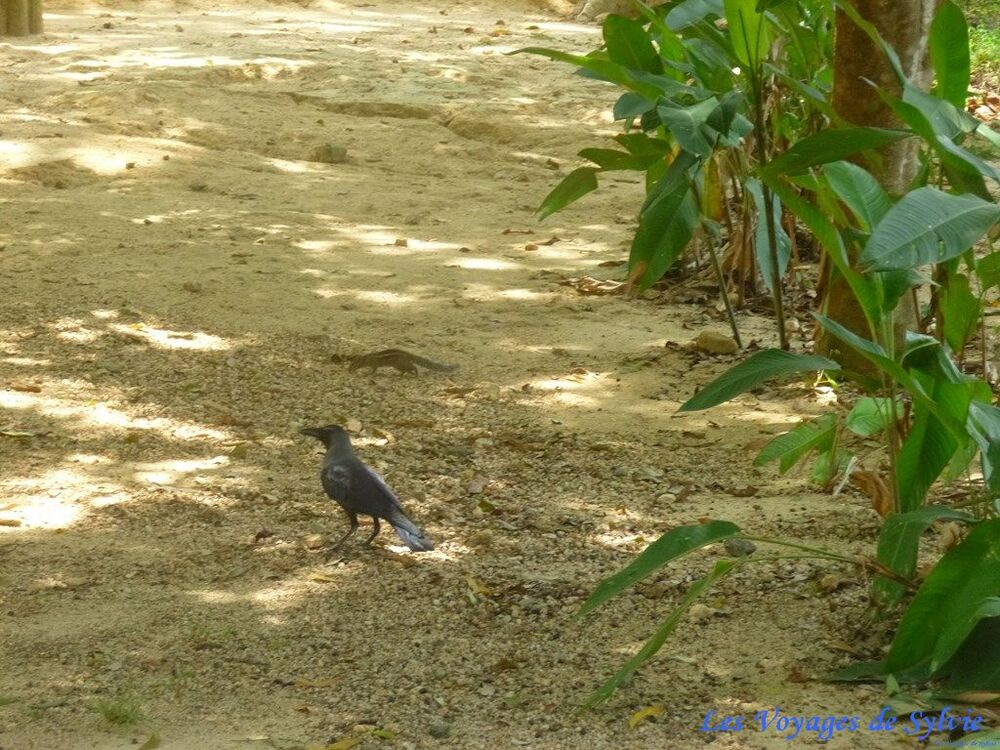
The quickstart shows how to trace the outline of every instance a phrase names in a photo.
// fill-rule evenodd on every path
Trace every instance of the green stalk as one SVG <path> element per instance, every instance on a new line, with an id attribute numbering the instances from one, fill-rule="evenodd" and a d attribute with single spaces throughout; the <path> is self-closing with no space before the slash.
<path id="1" fill-rule="evenodd" d="M 767 183 L 761 183 L 765 207 L 765 219 L 768 232 L 768 249 L 771 266 L 773 297 L 778 329 L 780 348 L 788 351 L 789 345 L 785 322 L 785 314 L 781 283 L 776 233 L 773 212 L 773 195 Z M 753 104 L 754 110 L 755 145 L 759 167 L 763 169 L 768 164 L 768 148 L 765 127 L 760 75 L 760 69 L 754 69 L 747 72 L 754 100 Z"/>

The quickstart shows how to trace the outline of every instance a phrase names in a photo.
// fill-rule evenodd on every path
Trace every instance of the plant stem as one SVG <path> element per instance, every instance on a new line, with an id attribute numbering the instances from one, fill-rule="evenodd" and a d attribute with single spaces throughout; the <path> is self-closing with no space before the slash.
<path id="1" fill-rule="evenodd" d="M 781 281 L 773 207 L 773 194 L 767 184 L 762 184 L 766 224 L 768 232 L 768 249 L 771 267 L 771 284 L 781 350 L 789 350 L 789 345 L 785 323 L 785 315 Z M 762 88 L 759 69 L 750 69 L 748 73 L 754 100 L 755 132 L 755 142 L 759 167 L 763 170 L 768 160 Z"/>

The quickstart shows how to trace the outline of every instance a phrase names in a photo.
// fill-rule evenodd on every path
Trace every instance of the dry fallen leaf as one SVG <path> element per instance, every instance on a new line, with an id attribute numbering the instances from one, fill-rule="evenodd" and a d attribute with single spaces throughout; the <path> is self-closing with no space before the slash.
<path id="1" fill-rule="evenodd" d="M 598 279 L 588 276 L 577 278 L 569 278 L 559 284 L 574 287 L 580 294 L 589 295 L 605 295 L 619 293 L 625 285 L 621 282 L 605 279 Z"/>
<path id="2" fill-rule="evenodd" d="M 43 390 L 40 385 L 33 383 L 20 383 L 16 382 L 8 385 L 8 388 L 13 391 L 29 393 L 39 393 Z"/>
<path id="3" fill-rule="evenodd" d="M 492 596 L 493 594 L 492 590 L 471 575 L 465 576 L 465 580 L 470 590 L 474 595 L 485 596 Z"/>
<path id="4" fill-rule="evenodd" d="M 884 478 L 879 474 L 872 471 L 856 470 L 851 475 L 851 483 L 869 497 L 873 508 L 882 518 L 886 517 L 892 512 L 894 504 L 892 494 Z"/>
<path id="5" fill-rule="evenodd" d="M 0 527 L 19 527 L 22 525 L 22 521 L 15 519 L 8 519 L 0 518 Z"/>
<path id="6" fill-rule="evenodd" d="M 160 746 L 161 740 L 158 734 L 152 733 L 148 738 L 137 750 L 154 750 Z"/>
<path id="7" fill-rule="evenodd" d="M 320 583 L 330 583 L 335 582 L 336 579 L 326 575 L 318 573 L 313 573 L 308 576 L 310 581 Z"/>
<path id="8" fill-rule="evenodd" d="M 630 717 L 628 722 L 631 729 L 635 729 L 643 721 L 657 717 L 663 714 L 665 708 L 660 704 L 653 704 L 642 709 L 636 712 Z"/>

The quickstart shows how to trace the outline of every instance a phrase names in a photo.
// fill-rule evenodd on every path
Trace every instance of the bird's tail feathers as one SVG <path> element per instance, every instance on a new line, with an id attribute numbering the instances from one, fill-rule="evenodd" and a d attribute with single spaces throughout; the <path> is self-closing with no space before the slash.
<path id="1" fill-rule="evenodd" d="M 435 547 L 423 530 L 414 524 L 402 511 L 397 509 L 390 518 L 386 519 L 392 526 L 400 538 L 411 551 L 432 551 Z"/>

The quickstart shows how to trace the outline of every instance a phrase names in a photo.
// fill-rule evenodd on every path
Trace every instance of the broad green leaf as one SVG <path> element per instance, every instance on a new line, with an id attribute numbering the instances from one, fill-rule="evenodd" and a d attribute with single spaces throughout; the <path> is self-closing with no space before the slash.
<path id="1" fill-rule="evenodd" d="M 1000 251 L 995 251 L 978 260 L 976 264 L 975 270 L 981 285 L 984 292 L 992 288 L 1000 285 Z"/>
<path id="2" fill-rule="evenodd" d="M 579 156 L 588 160 L 598 165 L 602 171 L 627 170 L 641 170 L 645 168 L 643 161 L 628 153 L 612 149 L 587 148 L 579 151 Z"/>
<path id="3" fill-rule="evenodd" d="M 897 672 L 929 660 L 931 671 L 935 671 L 952 657 L 982 617 L 983 607 L 991 599 L 1000 596 L 1000 518 L 980 522 L 974 527 L 964 541 L 944 555 L 926 578 L 901 620 L 886 660 L 885 668 L 887 673 Z"/>
<path id="4" fill-rule="evenodd" d="M 643 115 L 651 110 L 655 107 L 655 102 L 650 100 L 639 94 L 632 92 L 625 92 L 617 101 L 613 108 L 613 116 L 616 121 L 621 120 L 630 120 Z"/>
<path id="5" fill-rule="evenodd" d="M 954 196 L 931 187 L 923 187 L 909 193 L 893 206 L 874 230 L 861 255 L 863 270 L 897 270 L 914 268 L 921 265 L 946 261 L 968 251 L 1000 218 L 1000 207 L 972 195 Z"/>
<path id="6" fill-rule="evenodd" d="M 812 450 L 827 450 L 832 447 L 836 432 L 837 420 L 835 414 L 826 414 L 815 420 L 801 423 L 792 429 L 770 440 L 756 457 L 754 465 L 763 465 L 771 461 L 779 460 L 779 473 L 784 474 L 805 455 Z"/>
<path id="7" fill-rule="evenodd" d="M 838 161 L 826 164 L 823 171 L 828 183 L 838 199 L 848 207 L 858 221 L 863 231 L 870 233 L 892 206 L 892 201 L 877 179 L 864 169 L 850 162 L 844 161 Z"/>
<path id="8" fill-rule="evenodd" d="M 630 69 L 609 60 L 594 56 L 587 56 L 577 55 L 549 48 L 533 47 L 528 47 L 515 50 L 506 54 L 531 54 L 545 57 L 552 60 L 570 63 L 576 65 L 583 70 L 602 80 L 617 84 L 628 90 L 633 91 L 651 100 L 657 99 L 663 92 L 662 87 L 656 85 L 633 73 Z M 671 83 L 677 84 L 676 80 Z"/>
<path id="9" fill-rule="evenodd" d="M 948 180 L 955 187 L 962 187 L 956 183 L 953 173 L 958 170 L 969 175 L 963 178 L 965 182 L 974 186 L 967 189 L 985 200 L 991 200 L 991 195 L 985 188 L 980 186 L 983 177 L 987 177 L 1000 185 L 1000 171 L 990 163 L 980 158 L 968 150 L 957 144 L 945 136 L 939 134 L 931 144 L 936 147 L 943 166 L 952 170 L 947 172 Z"/>
<path id="10" fill-rule="evenodd" d="M 539 221 L 560 210 L 598 187 L 596 176 L 598 169 L 585 167 L 576 169 L 567 175 L 544 199 L 537 212 Z"/>
<path id="11" fill-rule="evenodd" d="M 754 354 L 744 361 L 731 368 L 706 386 L 681 406 L 679 411 L 692 411 L 706 409 L 725 402 L 753 388 L 766 380 L 777 377 L 785 377 L 802 373 L 824 370 L 833 371 L 840 369 L 840 365 L 832 360 L 820 356 L 795 354 L 777 349 L 769 349 Z"/>
<path id="12" fill-rule="evenodd" d="M 977 399 L 972 401 L 969 406 L 969 414 L 968 427 L 969 433 L 979 446 L 980 450 L 984 476 L 988 489 L 995 495 L 1000 493 L 1000 408 L 990 403 L 984 403 Z"/>
<path id="13" fill-rule="evenodd" d="M 682 617 L 697 599 L 702 594 L 716 582 L 731 572 L 739 563 L 732 560 L 719 560 L 709 574 L 694 583 L 677 606 L 641 650 L 631 659 L 610 679 L 589 697 L 582 708 L 587 709 L 592 708 L 610 697 L 618 686 L 627 679 L 645 662 L 657 653 L 679 624 Z"/>
<path id="14" fill-rule="evenodd" d="M 801 173 L 810 167 L 842 160 L 862 151 L 877 149 L 913 135 L 909 131 L 869 127 L 847 127 L 849 128 L 826 129 L 798 141 L 783 153 L 771 160 L 762 171 L 775 176 Z"/>
<path id="15" fill-rule="evenodd" d="M 771 260 L 765 201 L 761 182 L 753 177 L 745 181 L 745 189 L 752 197 L 757 210 L 757 219 L 755 233 L 755 254 L 759 270 L 769 293 L 774 296 L 774 275 Z M 778 279 L 784 278 L 791 255 L 791 241 L 782 225 L 782 211 L 781 202 L 776 196 L 772 196 L 772 214 L 776 237 L 778 261 Z"/>
<path id="16" fill-rule="evenodd" d="M 630 251 L 629 264 L 630 277 L 635 273 L 638 289 L 644 290 L 656 283 L 678 258 L 690 242 L 698 221 L 698 212 L 690 187 L 683 186 L 675 193 L 667 196 L 642 214 Z"/>
<path id="17" fill-rule="evenodd" d="M 656 10 L 640 0 L 633 0 L 633 3 L 640 13 L 651 25 L 651 29 L 655 30 L 661 59 L 671 63 L 665 70 L 666 74 L 682 80 L 688 77 L 676 66 L 681 65 L 686 67 L 686 63 L 683 62 L 687 56 L 683 42 Z"/>
<path id="18" fill-rule="evenodd" d="M 963 274 L 951 273 L 940 295 L 940 309 L 943 317 L 945 339 L 953 351 L 961 352 L 978 326 L 982 310 L 982 306 L 978 297 L 972 293 L 968 277 Z"/>
<path id="19" fill-rule="evenodd" d="M 630 153 L 642 159 L 652 161 L 664 158 L 671 150 L 670 144 L 664 140 L 651 137 L 644 133 L 628 133 L 616 135 L 614 139 Z"/>
<path id="20" fill-rule="evenodd" d="M 845 470 L 850 460 L 851 455 L 834 440 L 833 444 L 829 449 L 821 451 L 817 456 L 811 476 L 813 482 L 823 487 L 828 486 L 838 474 Z"/>
<path id="21" fill-rule="evenodd" d="M 845 427 L 861 437 L 869 437 L 885 430 L 889 423 L 892 403 L 890 399 L 883 397 L 861 397 L 855 404 L 846 418 Z"/>
<path id="22" fill-rule="evenodd" d="M 663 72 L 662 62 L 642 24 L 634 20 L 615 14 L 609 14 L 605 20 L 603 26 L 603 33 L 608 55 L 611 61 L 628 68 L 658 74 Z"/>
<path id="23" fill-rule="evenodd" d="M 906 580 L 911 580 L 916 572 L 920 537 L 937 520 L 952 520 L 970 524 L 975 523 L 975 517 L 967 513 L 944 506 L 927 506 L 910 512 L 893 514 L 886 518 L 879 535 L 877 550 L 877 560 Z M 885 609 L 899 601 L 905 591 L 901 584 L 884 576 L 877 576 L 873 584 L 872 594 L 878 606 Z"/>
<path id="24" fill-rule="evenodd" d="M 755 0 L 724 0 L 725 15 L 728 26 L 730 40 L 737 59 L 741 65 L 757 70 L 767 54 L 770 43 L 769 28 L 762 13 L 757 12 Z"/>
<path id="25" fill-rule="evenodd" d="M 945 695 L 952 695 L 966 691 L 1000 691 L 1000 599 L 991 599 L 986 602 L 980 612 L 982 617 L 972 632 L 955 655 L 941 671 L 947 678 L 945 685 Z M 961 740 L 970 747 L 1000 746 L 1000 732 L 996 732 L 992 744 L 975 743 L 979 735 L 966 733 Z"/>
<path id="26" fill-rule="evenodd" d="M 740 528 L 731 522 L 714 520 L 704 524 L 679 527 L 667 532 L 649 545 L 625 568 L 617 573 L 602 580 L 595 590 L 582 606 L 576 616 L 582 616 L 590 612 L 609 599 L 640 581 L 667 563 L 715 542 L 726 539 L 740 533 Z"/>
<path id="27" fill-rule="evenodd" d="M 699 157 L 706 158 L 711 154 L 718 136 L 706 123 L 708 116 L 719 107 L 717 99 L 711 98 L 689 107 L 680 106 L 666 100 L 657 109 L 660 119 L 674 137 L 681 148 Z"/>
<path id="28" fill-rule="evenodd" d="M 681 151 L 663 177 L 648 194 L 631 247 L 629 261 L 629 278 L 636 280 L 639 290 L 646 289 L 661 278 L 663 274 L 677 259 L 690 241 L 698 221 L 698 213 L 690 183 L 691 177 L 689 170 L 697 161 L 689 152 Z"/>
<path id="29" fill-rule="evenodd" d="M 722 0 L 684 0 L 672 8 L 666 16 L 666 23 L 673 31 L 677 32 L 687 27 L 700 22 L 710 16 L 723 17 L 725 12 Z"/>
<path id="30" fill-rule="evenodd" d="M 896 473 L 900 499 L 900 511 L 907 512 L 918 509 L 924 502 L 929 489 L 948 465 L 954 455 L 968 438 L 961 441 L 922 402 L 918 401 L 913 404 L 913 420 L 910 429 L 902 443 L 896 463 Z M 936 403 L 939 412 L 945 412 L 955 422 L 964 425 L 972 392 L 966 383 L 952 383 L 936 380 L 924 384 L 928 397 Z"/>
<path id="31" fill-rule="evenodd" d="M 931 58 L 937 81 L 935 93 L 958 108 L 964 108 L 970 80 L 970 56 L 968 27 L 962 10 L 951 0 L 945 0 L 938 9 L 931 26 L 929 41 Z"/>

